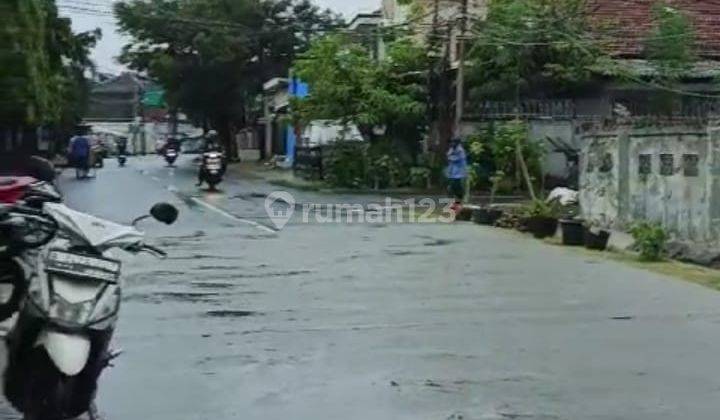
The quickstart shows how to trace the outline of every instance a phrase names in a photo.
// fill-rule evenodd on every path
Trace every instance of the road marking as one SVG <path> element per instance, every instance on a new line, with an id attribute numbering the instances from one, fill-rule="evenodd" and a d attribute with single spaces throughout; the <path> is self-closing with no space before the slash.
<path id="1" fill-rule="evenodd" d="M 193 202 L 205 208 L 223 216 L 234 221 L 249 225 L 266 232 L 275 234 L 279 232 L 278 231 L 262 224 L 236 216 L 222 209 L 212 205 L 202 200 L 195 197 L 189 197 Z"/>
<path id="2" fill-rule="evenodd" d="M 260 223 L 245 219 L 234 215 L 218 207 L 212 205 L 196 197 L 187 197 L 193 202 L 230 220 L 248 225 L 268 233 L 277 234 L 279 231 Z M 173 185 L 165 186 L 166 190 L 177 195 L 183 195 L 177 187 Z M 156 182 L 162 184 L 163 182 L 158 176 L 151 176 L 151 179 Z M 147 171 L 143 171 L 143 174 L 147 175 Z"/>

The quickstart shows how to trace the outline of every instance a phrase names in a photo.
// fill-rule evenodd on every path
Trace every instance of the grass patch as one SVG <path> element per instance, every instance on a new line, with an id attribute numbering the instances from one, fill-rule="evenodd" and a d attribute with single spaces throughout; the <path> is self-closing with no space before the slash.
<path id="1" fill-rule="evenodd" d="M 666 259 L 655 262 L 650 262 L 642 261 L 637 253 L 614 249 L 610 249 L 606 251 L 595 251 L 580 247 L 565 247 L 559 237 L 553 237 L 542 240 L 547 244 L 575 250 L 585 255 L 622 263 L 632 267 L 659 274 L 680 279 L 720 291 L 720 270 L 705 267 L 673 260 Z"/>
<path id="2" fill-rule="evenodd" d="M 637 255 L 621 252 L 606 252 L 609 259 L 625 263 L 631 266 L 671 277 L 675 277 L 713 289 L 720 291 L 720 271 L 714 269 L 672 260 L 665 260 L 657 262 L 644 262 L 639 260 Z"/>

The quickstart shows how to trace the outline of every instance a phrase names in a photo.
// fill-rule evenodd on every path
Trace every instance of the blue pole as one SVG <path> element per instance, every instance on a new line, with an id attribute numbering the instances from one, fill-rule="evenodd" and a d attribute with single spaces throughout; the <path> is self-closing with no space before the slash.
<path id="1" fill-rule="evenodd" d="M 286 154 L 288 162 L 292 165 L 294 162 L 295 153 L 297 144 L 297 139 L 294 126 L 289 126 L 286 131 Z M 307 96 L 309 91 L 308 85 L 295 77 L 290 78 L 289 93 L 291 97 L 303 98 Z"/>

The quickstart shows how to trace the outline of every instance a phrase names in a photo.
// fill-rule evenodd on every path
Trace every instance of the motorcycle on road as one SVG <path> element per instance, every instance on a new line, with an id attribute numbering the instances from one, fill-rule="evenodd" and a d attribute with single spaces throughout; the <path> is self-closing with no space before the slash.
<path id="1" fill-rule="evenodd" d="M 173 167 L 178 158 L 179 154 L 179 152 L 177 148 L 173 147 L 169 147 L 165 149 L 164 156 L 166 161 L 168 165 L 168 167 Z"/>
<path id="2" fill-rule="evenodd" d="M 119 152 L 117 156 L 118 162 L 119 167 L 125 167 L 127 162 L 127 154 L 124 152 Z"/>
<path id="3" fill-rule="evenodd" d="M 208 184 L 210 191 L 216 191 L 217 185 L 221 183 L 226 170 L 224 155 L 218 151 L 211 151 L 203 154 L 200 169 L 200 181 Z"/>
<path id="4" fill-rule="evenodd" d="M 128 158 L 127 145 L 127 140 L 123 138 L 119 138 L 121 139 L 116 140 L 116 151 L 118 163 L 119 167 L 125 167 Z"/>
<path id="5" fill-rule="evenodd" d="M 5 395 L 9 402 L 29 420 L 64 420 L 74 418 L 92 410 L 100 375 L 118 354 L 109 348 L 118 319 L 121 300 L 121 262 L 109 256 L 111 250 L 121 250 L 134 254 L 146 252 L 162 257 L 166 253 L 143 242 L 144 235 L 134 227 L 139 221 L 150 217 L 167 224 L 174 223 L 178 215 L 177 209 L 169 204 L 157 204 L 148 215 L 137 219 L 132 226 L 124 226 L 72 210 L 60 203 L 45 202 L 39 209 L 21 204 L 0 207 L 0 278 L 11 278 L 18 289 L 14 296 L 23 295 L 19 302 L 7 302 L 2 305 L 4 315 L 10 313 L 6 305 L 17 305 L 18 320 L 7 336 L 8 353 L 4 382 Z"/>

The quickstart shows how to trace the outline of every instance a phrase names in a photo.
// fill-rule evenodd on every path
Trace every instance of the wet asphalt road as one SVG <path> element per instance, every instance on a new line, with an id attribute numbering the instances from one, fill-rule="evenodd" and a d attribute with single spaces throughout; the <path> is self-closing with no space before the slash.
<path id="1" fill-rule="evenodd" d="M 148 256 L 127 259 L 125 297 L 115 344 L 126 352 L 102 378 L 98 406 L 108 420 L 303 419 L 411 420 L 480 419 L 717 419 L 720 402 L 720 294 L 570 250 L 549 246 L 512 233 L 463 224 L 383 225 L 305 224 L 296 218 L 278 234 L 269 230 L 263 197 L 276 188 L 251 178 L 225 183 L 222 195 L 197 191 L 193 171 L 187 161 L 178 169 L 164 168 L 160 159 L 146 159 L 119 170 L 112 161 L 96 180 L 81 182 L 63 177 L 62 187 L 71 206 L 117 221 L 130 220 L 159 200 L 178 204 L 183 214 L 175 227 L 145 223 L 150 242 L 166 249 L 171 257 L 161 262 Z M 300 202 L 329 201 L 333 197 L 294 192 Z M 368 197 L 346 197 L 361 202 Z"/>

